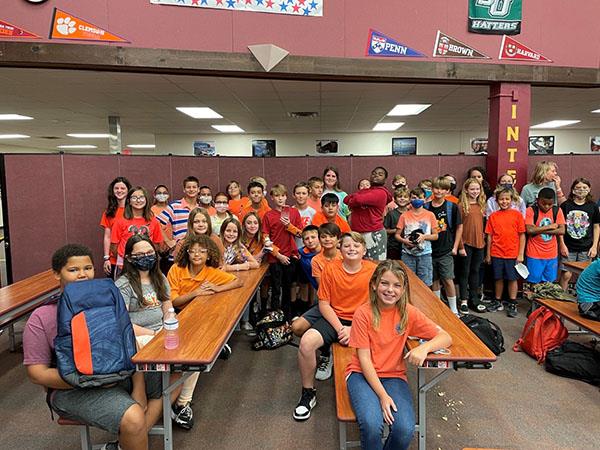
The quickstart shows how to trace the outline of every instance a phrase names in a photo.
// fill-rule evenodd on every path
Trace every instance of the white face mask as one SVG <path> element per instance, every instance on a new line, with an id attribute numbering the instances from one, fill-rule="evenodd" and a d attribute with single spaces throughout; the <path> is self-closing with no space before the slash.
<path id="1" fill-rule="evenodd" d="M 212 196 L 208 195 L 204 196 L 200 196 L 199 199 L 200 203 L 205 204 L 210 204 L 212 200 Z"/>
<path id="2" fill-rule="evenodd" d="M 157 194 L 156 193 L 155 198 L 158 202 L 165 202 L 168 200 L 169 196 L 168 194 Z"/>
<path id="3" fill-rule="evenodd" d="M 217 204 L 216 206 L 215 204 L 215 208 L 218 213 L 223 213 L 227 211 L 228 209 L 228 205 Z"/>

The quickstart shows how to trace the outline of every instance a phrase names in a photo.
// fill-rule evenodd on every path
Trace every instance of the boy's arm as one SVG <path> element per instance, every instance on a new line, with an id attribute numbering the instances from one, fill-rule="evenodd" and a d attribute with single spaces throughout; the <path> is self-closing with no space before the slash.
<path id="1" fill-rule="evenodd" d="M 452 254 L 455 255 L 458 253 L 458 249 L 463 248 L 462 243 L 463 226 L 462 224 L 458 224 L 456 228 L 454 240 L 454 244 L 452 250 Z"/>
<path id="2" fill-rule="evenodd" d="M 344 327 L 339 319 L 328 301 L 319 300 L 319 310 L 324 318 L 328 321 L 337 333 L 340 334 L 344 328 L 350 328 L 348 327 Z M 345 340 L 340 339 L 340 344 L 347 345 L 349 336 L 349 331 L 348 335 Z"/>
<path id="3" fill-rule="evenodd" d="M 522 263 L 524 260 L 525 243 L 526 243 L 525 233 L 519 233 L 519 253 L 517 259 L 517 263 Z"/>
<path id="4" fill-rule="evenodd" d="M 56 368 L 52 368 L 44 364 L 34 364 L 26 366 L 27 373 L 30 380 L 35 384 L 48 388 L 64 390 L 74 388 L 64 381 Z"/>
<path id="5" fill-rule="evenodd" d="M 486 248 L 485 261 L 488 265 L 491 261 L 491 250 L 492 238 L 491 234 L 487 234 L 487 237 L 486 242 L 487 240 Z"/>
<path id="6" fill-rule="evenodd" d="M 588 256 L 592 258 L 596 257 L 597 253 L 598 244 L 600 236 L 600 224 L 596 223 L 593 226 L 593 242 L 592 246 L 588 252 Z"/>

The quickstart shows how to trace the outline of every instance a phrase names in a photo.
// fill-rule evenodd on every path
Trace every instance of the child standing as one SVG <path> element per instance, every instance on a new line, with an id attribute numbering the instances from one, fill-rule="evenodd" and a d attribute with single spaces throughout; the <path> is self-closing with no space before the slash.
<path id="1" fill-rule="evenodd" d="M 226 188 L 229 200 L 229 211 L 234 215 L 239 217 L 242 209 L 249 201 L 248 197 L 243 196 L 239 182 L 235 180 L 229 182 Z"/>
<path id="2" fill-rule="evenodd" d="M 558 261 L 558 241 L 557 236 L 565 234 L 565 222 L 562 210 L 557 206 L 553 206 L 555 202 L 555 193 L 553 189 L 546 187 L 539 190 L 536 204 L 527 208 L 525 221 L 527 233 L 529 237 L 526 248 L 527 264 L 529 271 L 527 281 L 531 283 L 553 282 L 557 279 Z"/>
<path id="3" fill-rule="evenodd" d="M 438 239 L 437 228 L 437 221 L 434 214 L 424 208 L 425 200 L 425 194 L 421 188 L 415 188 L 410 192 L 411 206 L 413 207 L 401 215 L 396 226 L 396 238 L 402 245 L 402 260 L 426 285 L 430 287 L 433 281 L 433 273 L 431 251 L 431 241 Z"/>
<path id="4" fill-rule="evenodd" d="M 500 209 L 489 217 L 485 229 L 487 236 L 487 245 L 485 262 L 492 265 L 495 282 L 495 300 L 486 308 L 490 311 L 504 310 L 501 297 L 504 289 L 504 281 L 507 280 L 509 300 L 507 304 L 507 316 L 512 317 L 517 317 L 517 305 L 516 298 L 518 285 L 517 284 L 518 275 L 515 268 L 516 263 L 522 263 L 524 259 L 525 237 L 525 223 L 520 212 L 511 208 L 512 196 L 512 190 L 504 188 L 495 192 Z M 476 305 L 477 312 L 485 312 L 486 306 L 480 303 Z"/>
<path id="5" fill-rule="evenodd" d="M 248 193 L 250 202 L 243 206 L 240 211 L 238 217 L 240 221 L 250 212 L 255 212 L 263 221 L 265 213 L 271 209 L 270 208 L 265 200 L 263 190 L 263 186 L 260 182 L 256 181 L 251 181 L 248 185 Z"/>
<path id="6" fill-rule="evenodd" d="M 220 232 L 222 223 L 228 218 L 234 217 L 229 210 L 229 204 L 228 199 L 226 193 L 220 192 L 216 194 L 214 203 L 215 213 L 216 214 L 210 215 L 212 228 L 220 237 Z"/>
<path id="7" fill-rule="evenodd" d="M 294 206 L 300 214 L 302 226 L 302 231 L 307 226 L 311 224 L 313 218 L 316 213 L 316 210 L 309 206 L 307 202 L 309 197 L 309 188 L 307 183 L 303 182 L 298 182 L 293 189 L 293 195 L 296 202 Z M 303 243 L 301 238 L 296 238 L 297 247 L 300 248 Z"/>
<path id="8" fill-rule="evenodd" d="M 243 271 L 258 268 L 260 264 L 256 260 L 248 250 L 241 242 L 242 232 L 241 226 L 236 218 L 228 218 L 223 223 L 221 227 L 221 238 L 224 248 L 223 260 L 224 262 L 222 269 L 229 272 L 234 271 Z"/>
<path id="9" fill-rule="evenodd" d="M 440 280 L 443 285 L 450 308 L 454 314 L 458 314 L 456 295 L 456 289 L 454 285 L 454 258 L 458 253 L 458 248 L 461 240 L 463 229 L 461 217 L 455 204 L 446 199 L 451 187 L 450 181 L 445 177 L 436 177 L 432 183 L 433 194 L 431 202 L 425 205 L 426 209 L 433 213 L 437 222 L 438 239 L 432 242 L 432 257 L 433 279 L 432 289 L 437 297 L 441 299 L 441 289 Z"/>
<path id="10" fill-rule="evenodd" d="M 324 187 L 324 183 L 322 178 L 317 177 L 312 177 L 308 179 L 309 193 L 309 197 L 307 200 L 307 204 L 316 211 L 320 211 L 321 205 L 321 198 L 323 194 Z"/>
<path id="11" fill-rule="evenodd" d="M 313 303 L 315 290 L 319 287 L 312 274 L 312 261 L 315 256 L 321 252 L 321 246 L 319 242 L 318 231 L 318 227 L 311 225 L 307 225 L 302 231 L 302 241 L 304 245 L 299 248 L 299 261 L 297 277 L 299 288 L 299 293 L 298 298 L 295 303 L 296 309 L 298 313 L 302 313 L 308 310 Z"/>
<path id="12" fill-rule="evenodd" d="M 466 255 L 461 261 L 463 265 L 459 278 L 460 294 L 461 301 L 459 309 L 461 314 L 468 314 L 470 305 L 474 310 L 479 311 L 480 298 L 478 294 L 480 271 L 484 257 L 485 249 L 484 217 L 485 197 L 482 186 L 476 178 L 469 178 L 464 182 L 460 197 L 459 210 L 463 224 L 462 243 Z"/>
<path id="13" fill-rule="evenodd" d="M 452 345 L 451 336 L 416 308 L 409 304 L 410 293 L 407 274 L 397 262 L 387 260 L 378 265 L 370 280 L 368 301 L 355 311 L 348 345 L 357 350 L 346 370 L 348 393 L 359 424 L 362 449 L 407 449 L 414 435 L 415 422 L 411 391 L 407 383 L 405 359 L 416 366 L 421 366 L 429 353 Z M 405 354 L 404 350 L 408 336 L 422 338 L 427 341 Z M 390 431 L 386 441 L 382 443 L 384 425 L 389 427 Z"/>
<path id="14" fill-rule="evenodd" d="M 600 231 L 600 213 L 591 194 L 591 182 L 584 178 L 577 178 L 572 184 L 568 199 L 560 207 L 565 218 L 566 227 L 564 236 L 559 236 L 559 240 L 561 255 L 561 267 L 560 284 L 565 291 L 572 274 L 563 267 L 563 261 L 588 261 L 596 257 Z"/>
<path id="15" fill-rule="evenodd" d="M 269 270 L 271 278 L 271 305 L 273 309 L 281 308 L 287 319 L 291 320 L 291 290 L 294 279 L 298 257 L 298 250 L 293 237 L 301 235 L 301 220 L 299 211 L 286 205 L 287 197 L 287 190 L 284 185 L 278 184 L 271 188 L 270 194 L 276 208 L 265 213 L 263 220 L 263 232 L 279 249 L 278 255 L 268 254 Z"/>
<path id="16" fill-rule="evenodd" d="M 332 193 L 326 193 L 321 198 L 321 210 L 315 214 L 312 221 L 312 225 L 319 226 L 325 223 L 334 223 L 339 227 L 342 233 L 346 233 L 351 231 L 350 227 L 346 221 L 339 215 L 339 199 L 337 195 Z"/>
<path id="17" fill-rule="evenodd" d="M 211 216 L 215 214 L 216 211 L 213 205 L 212 191 L 210 187 L 206 185 L 204 185 L 199 188 L 199 193 L 198 198 L 199 206 L 205 208 Z"/>
<path id="18" fill-rule="evenodd" d="M 496 189 L 510 189 L 512 192 L 512 197 L 511 208 L 518 210 L 525 218 L 526 207 L 525 203 L 514 187 L 514 178 L 509 174 L 504 173 L 499 177 Z M 494 194 L 488 198 L 486 207 L 485 216 L 488 217 L 494 212 L 498 211 L 500 209 Z"/>
<path id="19" fill-rule="evenodd" d="M 387 249 L 387 258 L 390 259 L 397 260 L 401 259 L 401 255 L 402 247 L 400 242 L 395 238 L 396 226 L 401 215 L 402 214 L 407 211 L 410 203 L 410 197 L 408 189 L 404 188 L 400 188 L 394 191 L 394 200 L 392 203 L 396 206 L 387 213 L 384 219 L 384 224 L 388 238 Z"/>
<path id="20" fill-rule="evenodd" d="M 131 188 L 130 182 L 124 177 L 117 177 L 108 185 L 108 204 L 106 209 L 103 213 L 101 218 L 100 225 L 103 229 L 103 268 L 106 275 L 113 277 L 116 266 L 117 257 L 116 253 L 111 253 L 110 247 L 111 243 L 111 237 L 112 227 L 115 221 L 123 216 L 125 203 L 128 192 Z"/>

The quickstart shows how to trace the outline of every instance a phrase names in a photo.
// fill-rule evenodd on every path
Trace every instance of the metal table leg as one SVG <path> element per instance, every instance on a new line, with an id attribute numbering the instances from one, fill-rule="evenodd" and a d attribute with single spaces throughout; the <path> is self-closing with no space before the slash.
<path id="1" fill-rule="evenodd" d="M 166 371 L 162 373 L 163 401 L 163 412 L 164 450 L 173 450 L 172 433 L 171 408 L 170 393 L 169 385 L 170 379 L 170 371 Z"/>
<path id="2" fill-rule="evenodd" d="M 426 394 L 430 389 L 449 376 L 452 372 L 451 368 L 445 369 L 434 377 L 427 384 L 425 374 L 426 368 L 420 368 L 417 370 L 418 374 L 418 414 L 419 450 L 426 450 Z"/>

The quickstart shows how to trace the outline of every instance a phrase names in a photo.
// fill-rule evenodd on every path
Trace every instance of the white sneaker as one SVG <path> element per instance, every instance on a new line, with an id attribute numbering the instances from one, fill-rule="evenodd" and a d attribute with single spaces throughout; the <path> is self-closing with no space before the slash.
<path id="1" fill-rule="evenodd" d="M 332 373 L 333 362 L 330 356 L 326 357 L 325 356 L 321 356 L 318 363 L 316 372 L 315 377 L 317 380 L 322 381 L 329 379 L 331 377 Z"/>

